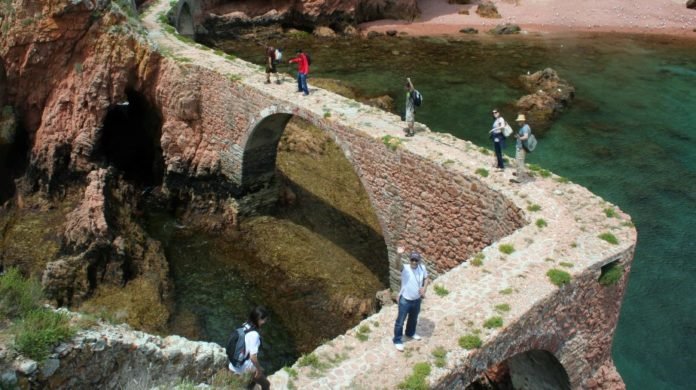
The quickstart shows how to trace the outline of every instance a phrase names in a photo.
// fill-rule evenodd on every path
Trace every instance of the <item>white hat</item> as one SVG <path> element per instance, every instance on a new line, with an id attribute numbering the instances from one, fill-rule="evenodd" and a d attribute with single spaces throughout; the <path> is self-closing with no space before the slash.
<path id="1" fill-rule="evenodd" d="M 518 115 L 515 121 L 518 122 L 522 121 L 526 121 L 526 118 L 524 114 L 518 114 Z"/>

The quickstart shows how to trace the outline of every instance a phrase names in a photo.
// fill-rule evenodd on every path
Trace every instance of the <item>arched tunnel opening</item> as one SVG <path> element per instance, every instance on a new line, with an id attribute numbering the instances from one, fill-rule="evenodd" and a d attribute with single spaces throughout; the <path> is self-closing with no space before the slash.
<path id="1" fill-rule="evenodd" d="M 550 352 L 543 350 L 530 350 L 513 356 L 491 368 L 475 381 L 467 386 L 465 390 L 571 390 L 568 373 L 558 359 Z"/>
<path id="2" fill-rule="evenodd" d="M 179 13 L 176 19 L 176 26 L 177 32 L 181 35 L 192 38 L 194 37 L 195 29 L 192 11 L 191 8 L 187 2 L 184 2 L 181 6 Z"/>
<path id="3" fill-rule="evenodd" d="M 104 120 L 100 145 L 98 149 L 108 165 L 112 165 L 123 173 L 125 179 L 144 186 L 154 186 L 162 183 L 164 167 L 162 152 L 160 143 L 162 120 L 158 112 L 148 101 L 144 95 L 129 88 L 126 92 L 127 100 L 116 104 L 110 107 Z"/>

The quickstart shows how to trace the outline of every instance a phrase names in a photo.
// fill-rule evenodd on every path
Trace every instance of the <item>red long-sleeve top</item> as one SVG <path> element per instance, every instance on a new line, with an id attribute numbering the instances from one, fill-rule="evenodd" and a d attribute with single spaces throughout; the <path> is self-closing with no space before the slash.
<path id="1" fill-rule="evenodd" d="M 309 66 L 306 55 L 303 53 L 299 53 L 297 56 L 289 60 L 290 63 L 297 63 L 298 65 L 298 72 L 305 74 L 309 74 Z"/>

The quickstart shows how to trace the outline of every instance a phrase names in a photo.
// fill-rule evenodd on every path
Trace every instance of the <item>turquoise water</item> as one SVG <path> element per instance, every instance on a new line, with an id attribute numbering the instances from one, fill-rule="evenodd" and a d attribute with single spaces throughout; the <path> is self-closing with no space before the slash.
<path id="1" fill-rule="evenodd" d="M 607 36 L 482 38 L 462 41 L 449 41 L 437 38 L 411 40 L 383 38 L 363 41 L 340 40 L 319 43 L 309 38 L 280 41 L 279 45 L 287 50 L 286 57 L 299 46 L 312 53 L 312 76 L 346 80 L 366 95 L 391 94 L 402 108 L 404 78 L 409 75 L 424 96 L 424 104 L 415 117 L 436 131 L 447 132 L 488 147 L 487 131 L 492 121 L 488 111 L 498 106 L 509 121 L 515 114 L 509 104 L 523 94 L 517 81 L 518 75 L 550 67 L 577 87 L 577 101 L 540 139 L 539 149 L 528 160 L 585 186 L 630 214 L 638 230 L 639 241 L 613 347 L 614 360 L 629 389 L 665 389 L 692 388 L 696 382 L 696 263 L 692 260 L 696 251 L 696 67 L 696 41 L 682 42 L 673 39 L 636 36 Z M 263 63 L 263 50 L 255 45 L 229 42 L 218 45 L 246 59 Z"/>

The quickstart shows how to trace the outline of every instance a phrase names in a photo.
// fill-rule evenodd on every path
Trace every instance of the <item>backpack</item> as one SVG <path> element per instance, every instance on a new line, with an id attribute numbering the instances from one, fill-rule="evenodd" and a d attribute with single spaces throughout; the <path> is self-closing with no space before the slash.
<path id="1" fill-rule="evenodd" d="M 530 153 L 534 151 L 537 145 L 537 141 L 534 135 L 530 134 L 528 138 L 523 145 L 526 150 L 526 151 Z"/>
<path id="2" fill-rule="evenodd" d="M 513 131 L 512 127 L 506 122 L 508 121 L 504 121 L 505 125 L 502 131 L 504 137 L 508 137 L 512 135 Z"/>
<path id="3" fill-rule="evenodd" d="M 233 331 L 229 338 L 225 348 L 228 359 L 231 364 L 236 367 L 239 367 L 248 359 L 245 342 L 245 334 L 256 329 L 252 327 L 248 329 L 243 325 Z"/>
<path id="4" fill-rule="evenodd" d="M 415 106 L 417 107 L 421 106 L 423 98 L 422 95 L 418 90 L 414 89 L 411 93 L 411 97 Z"/>
<path id="5" fill-rule="evenodd" d="M 275 54 L 274 52 L 275 60 L 276 62 L 280 62 L 282 59 L 282 55 L 283 57 L 282 51 L 279 49 L 275 49 Z"/>

